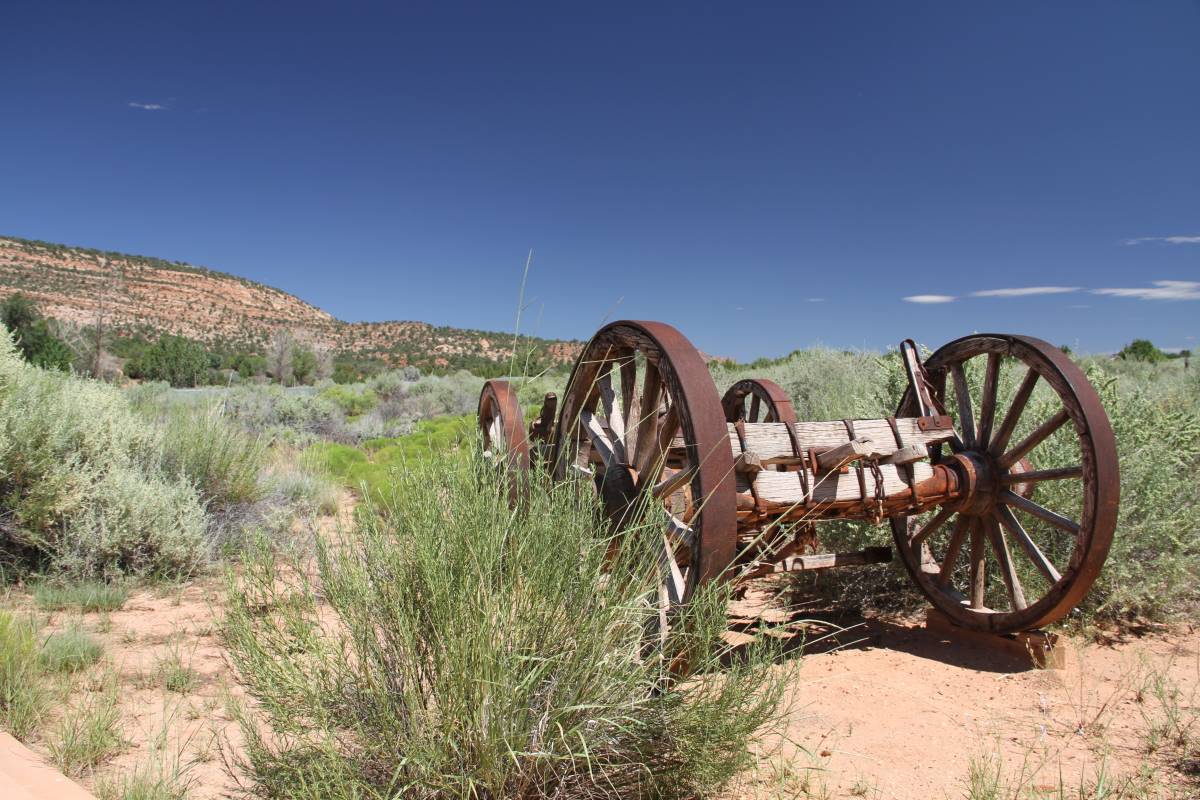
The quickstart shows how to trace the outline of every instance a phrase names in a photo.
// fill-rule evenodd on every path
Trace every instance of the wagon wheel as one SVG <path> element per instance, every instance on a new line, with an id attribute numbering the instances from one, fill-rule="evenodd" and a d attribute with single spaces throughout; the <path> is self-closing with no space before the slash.
<path id="1" fill-rule="evenodd" d="M 892 517 L 891 525 L 901 559 L 929 601 L 959 624 L 973 629 L 1001 633 L 1038 628 L 1063 618 L 1082 600 L 1101 570 L 1111 544 L 1119 504 L 1119 478 L 1114 436 L 1098 395 L 1082 372 L 1061 350 L 1035 338 L 982 333 L 957 340 L 936 351 L 925 364 L 936 394 L 958 418 L 952 458 L 975 492 L 958 506 L 943 506 L 920 515 Z M 901 401 L 897 415 L 919 415 L 910 388 Z"/>
<path id="2" fill-rule="evenodd" d="M 702 358 L 689 341 L 671 326 L 658 322 L 622 321 L 607 325 L 592 338 L 575 364 L 562 404 L 554 438 L 554 477 L 559 480 L 572 473 L 592 479 L 608 515 L 618 530 L 630 521 L 631 511 L 645 501 L 652 513 L 661 515 L 663 530 L 659 547 L 659 635 L 664 637 L 672 609 L 688 600 L 699 581 L 719 578 L 734 559 L 736 544 L 736 491 L 728 433 L 715 385 Z"/>
<path id="3" fill-rule="evenodd" d="M 530 466 L 530 450 L 523 415 L 516 392 L 508 382 L 499 380 L 490 380 L 485 383 L 481 392 L 478 409 L 478 420 L 483 439 L 484 455 L 498 465 L 505 465 L 508 475 L 507 485 L 511 500 L 516 501 L 521 474 L 527 472 Z"/>
<path id="4" fill-rule="evenodd" d="M 741 420 L 747 422 L 796 422 L 797 418 L 790 399 L 783 389 L 771 380 L 759 378 L 742 380 L 736 383 L 726 392 L 721 401 L 726 421 L 731 423 Z"/>

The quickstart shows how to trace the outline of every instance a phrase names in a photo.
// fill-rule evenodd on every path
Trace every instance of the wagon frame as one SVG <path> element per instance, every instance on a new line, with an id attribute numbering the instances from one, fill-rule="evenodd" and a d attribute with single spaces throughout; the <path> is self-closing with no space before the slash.
<path id="1" fill-rule="evenodd" d="M 659 552 L 659 607 L 664 623 L 704 580 L 732 580 L 743 583 L 768 574 L 891 561 L 891 547 L 873 547 L 850 553 L 820 553 L 815 523 L 832 520 L 888 521 L 900 560 L 931 604 L 963 628 L 1000 634 L 1032 630 L 1061 619 L 1078 605 L 1100 573 L 1112 540 L 1119 504 L 1119 478 L 1114 436 L 1098 396 L 1082 371 L 1063 351 L 1035 338 L 1002 334 L 976 334 L 951 341 L 923 361 L 910 339 L 898 348 L 908 382 L 892 417 L 806 422 L 797 420 L 791 400 L 781 388 L 767 379 L 740 380 L 721 396 L 700 353 L 678 330 L 663 322 L 621 321 L 606 325 L 586 344 L 576 362 L 561 400 L 550 393 L 528 429 L 514 387 L 499 379 L 484 383 L 478 413 L 486 453 L 515 473 L 541 466 L 557 480 L 580 477 L 593 485 L 615 530 L 629 524 L 640 503 L 661 511 L 663 530 Z M 1051 508 L 1038 495 L 1045 490 L 1071 508 Z"/>

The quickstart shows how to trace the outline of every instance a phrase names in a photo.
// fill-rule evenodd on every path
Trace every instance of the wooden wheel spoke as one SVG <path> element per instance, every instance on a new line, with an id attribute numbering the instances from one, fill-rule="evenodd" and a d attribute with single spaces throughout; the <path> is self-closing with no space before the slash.
<path id="1" fill-rule="evenodd" d="M 941 508 L 933 518 L 911 537 L 910 542 L 910 547 L 915 548 L 919 546 L 935 532 L 952 516 L 956 513 L 955 509 L 946 506 Z"/>
<path id="2" fill-rule="evenodd" d="M 597 418 L 589 411 L 585 410 L 580 412 L 580 420 L 581 426 L 591 441 L 593 447 L 600 457 L 607 469 L 613 469 L 619 462 L 613 443 Z"/>
<path id="3" fill-rule="evenodd" d="M 1028 607 L 1025 599 L 1023 589 L 1013 564 L 1006 540 L 998 522 L 995 518 L 987 518 L 981 523 L 986 527 L 993 551 L 999 565 L 1002 578 L 1013 608 L 1020 611 Z"/>
<path id="4" fill-rule="evenodd" d="M 971 519 L 970 524 L 970 608 L 977 610 L 985 608 L 984 603 L 986 580 L 986 555 L 983 529 L 978 519 Z"/>
<path id="5" fill-rule="evenodd" d="M 615 455 L 618 462 L 626 462 L 623 443 L 625 430 L 624 420 L 620 409 L 616 402 L 611 377 L 611 364 L 596 381 L 607 426 L 613 435 L 608 447 Z"/>
<path id="6" fill-rule="evenodd" d="M 944 587 L 948 586 L 970 527 L 970 518 L 964 515 L 959 515 L 956 519 L 947 548 L 946 554 L 936 579 L 937 583 Z"/>
<path id="7" fill-rule="evenodd" d="M 976 440 L 973 410 L 967 380 L 961 363 L 955 362 L 949 368 L 954 386 L 958 413 L 958 421 L 963 433 L 962 442 L 967 449 L 974 449 Z"/>
<path id="8" fill-rule="evenodd" d="M 1061 529 L 1077 536 L 1080 529 L 1078 524 L 1072 520 L 1035 502 L 1015 493 L 1010 490 L 1006 489 L 1001 491 L 1000 496 L 1001 502 L 1007 505 L 1016 507 Z"/>
<path id="9" fill-rule="evenodd" d="M 640 477 L 652 466 L 658 456 L 656 452 L 659 436 L 659 409 L 663 400 L 663 386 L 660 373 L 655 365 L 647 361 L 645 365 L 645 372 L 640 399 L 640 418 L 636 427 L 636 444 L 634 450 L 636 455 L 633 461 Z"/>
<path id="10" fill-rule="evenodd" d="M 988 354 L 983 385 L 981 391 L 981 406 L 979 424 L 976 433 L 976 447 L 981 450 L 987 450 L 994 422 L 998 391 L 999 374 L 1002 358 L 1001 354 L 992 352 Z"/>
<path id="11" fill-rule="evenodd" d="M 1029 367 L 999 428 L 996 433 L 994 438 L 989 444 L 989 452 L 993 455 L 998 455 L 1004 451 L 1015 429 L 1039 378 L 1037 371 Z"/>
<path id="12" fill-rule="evenodd" d="M 1016 485 L 1046 481 L 1059 480 L 1082 477 L 1083 471 L 1080 465 L 1040 470 L 1032 470 L 1024 472 L 1011 472 L 1001 476 L 1000 481 L 1001 485 Z"/>
<path id="13" fill-rule="evenodd" d="M 695 547 L 695 535 L 693 529 L 673 514 L 663 509 L 666 515 L 667 527 L 668 532 L 679 542 L 680 546 L 690 551 Z"/>
<path id="14" fill-rule="evenodd" d="M 752 394 L 751 399 L 749 413 L 747 417 L 747 422 L 755 422 L 759 421 L 759 417 L 761 401 L 757 394 Z"/>
<path id="15" fill-rule="evenodd" d="M 1032 539 L 1008 506 L 1000 505 L 996 509 L 996 515 L 1001 524 L 1005 527 L 1021 546 L 1025 553 L 1045 578 L 1052 584 L 1056 583 L 1061 579 L 1061 575 Z"/>
<path id="16" fill-rule="evenodd" d="M 671 605 L 678 605 L 682 603 L 685 596 L 686 584 L 685 579 L 674 556 L 674 550 L 669 537 L 664 533 L 661 538 L 661 546 L 659 557 L 660 575 L 666 587 L 667 599 Z"/>
<path id="17" fill-rule="evenodd" d="M 639 472 L 640 479 L 647 483 L 655 481 L 665 464 L 670 445 L 679 426 L 679 414 L 677 409 L 673 404 L 664 416 L 658 421 L 656 442 L 639 459 L 643 465 Z"/>
<path id="18" fill-rule="evenodd" d="M 1026 455 L 1068 421 L 1069 415 L 1066 409 L 1061 409 L 1054 416 L 1040 425 L 1024 439 L 997 460 L 997 465 L 1002 469 L 1006 470 Z"/>
<path id="19" fill-rule="evenodd" d="M 673 494 L 691 481 L 695 474 L 695 469 L 690 468 L 676 471 L 671 475 L 654 485 L 651 490 L 651 494 L 654 498 L 659 499 Z"/>
<path id="20" fill-rule="evenodd" d="M 622 361 L 620 365 L 622 408 L 625 423 L 624 442 L 624 447 L 627 463 L 635 463 L 638 440 L 638 432 L 642 422 L 641 415 L 641 397 L 637 390 L 637 365 L 635 357 L 631 355 Z"/>

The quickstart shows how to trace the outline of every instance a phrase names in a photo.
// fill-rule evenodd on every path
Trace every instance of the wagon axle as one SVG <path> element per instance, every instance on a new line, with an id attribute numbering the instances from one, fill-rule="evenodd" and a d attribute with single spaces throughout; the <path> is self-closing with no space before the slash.
<path id="1" fill-rule="evenodd" d="M 623 529 L 632 508 L 648 508 L 662 517 L 660 616 L 664 619 L 704 580 L 748 580 L 771 573 L 890 561 L 891 547 L 872 547 L 848 553 L 820 553 L 815 523 L 832 520 L 889 521 L 899 558 L 931 603 L 960 625 L 993 632 L 1028 630 L 1061 618 L 1077 605 L 1100 572 L 1115 528 L 1119 486 L 1113 434 L 1094 389 L 1076 365 L 1055 347 L 1028 337 L 988 334 L 965 337 L 947 345 L 922 362 L 911 340 L 899 348 L 908 383 L 893 417 L 816 422 L 798 421 L 791 400 L 781 388 L 765 378 L 739 381 L 721 397 L 699 352 L 677 331 L 664 323 L 623 321 L 601 328 L 580 354 L 561 402 L 551 394 L 527 432 L 514 389 L 501 380 L 486 383 L 480 399 L 480 422 L 487 450 L 514 472 L 539 464 L 559 480 L 583 480 L 594 486 L 614 528 Z"/>

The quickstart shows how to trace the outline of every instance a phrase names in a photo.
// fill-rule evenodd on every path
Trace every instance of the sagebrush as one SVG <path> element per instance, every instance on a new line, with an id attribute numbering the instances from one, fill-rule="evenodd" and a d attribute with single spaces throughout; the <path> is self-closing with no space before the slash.
<path id="1" fill-rule="evenodd" d="M 461 798 L 692 797 L 712 791 L 752 762 L 749 744 L 775 712 L 789 668 L 770 664 L 775 650 L 765 645 L 735 656 L 723 641 L 727 589 L 713 583 L 701 589 L 660 650 L 646 652 L 647 625 L 657 618 L 651 527 L 625 535 L 615 560 L 592 494 L 569 484 L 532 486 L 522 509 L 511 511 L 491 466 L 468 457 L 442 454 L 393 474 L 393 490 L 380 506 L 361 509 L 356 527 L 319 546 L 316 566 L 285 562 L 272 550 L 261 550 L 229 584 L 225 642 L 258 713 L 243 720 L 249 775 L 268 796 Z M 687 681 L 670 681 L 667 669 L 684 658 L 694 671 Z"/>

